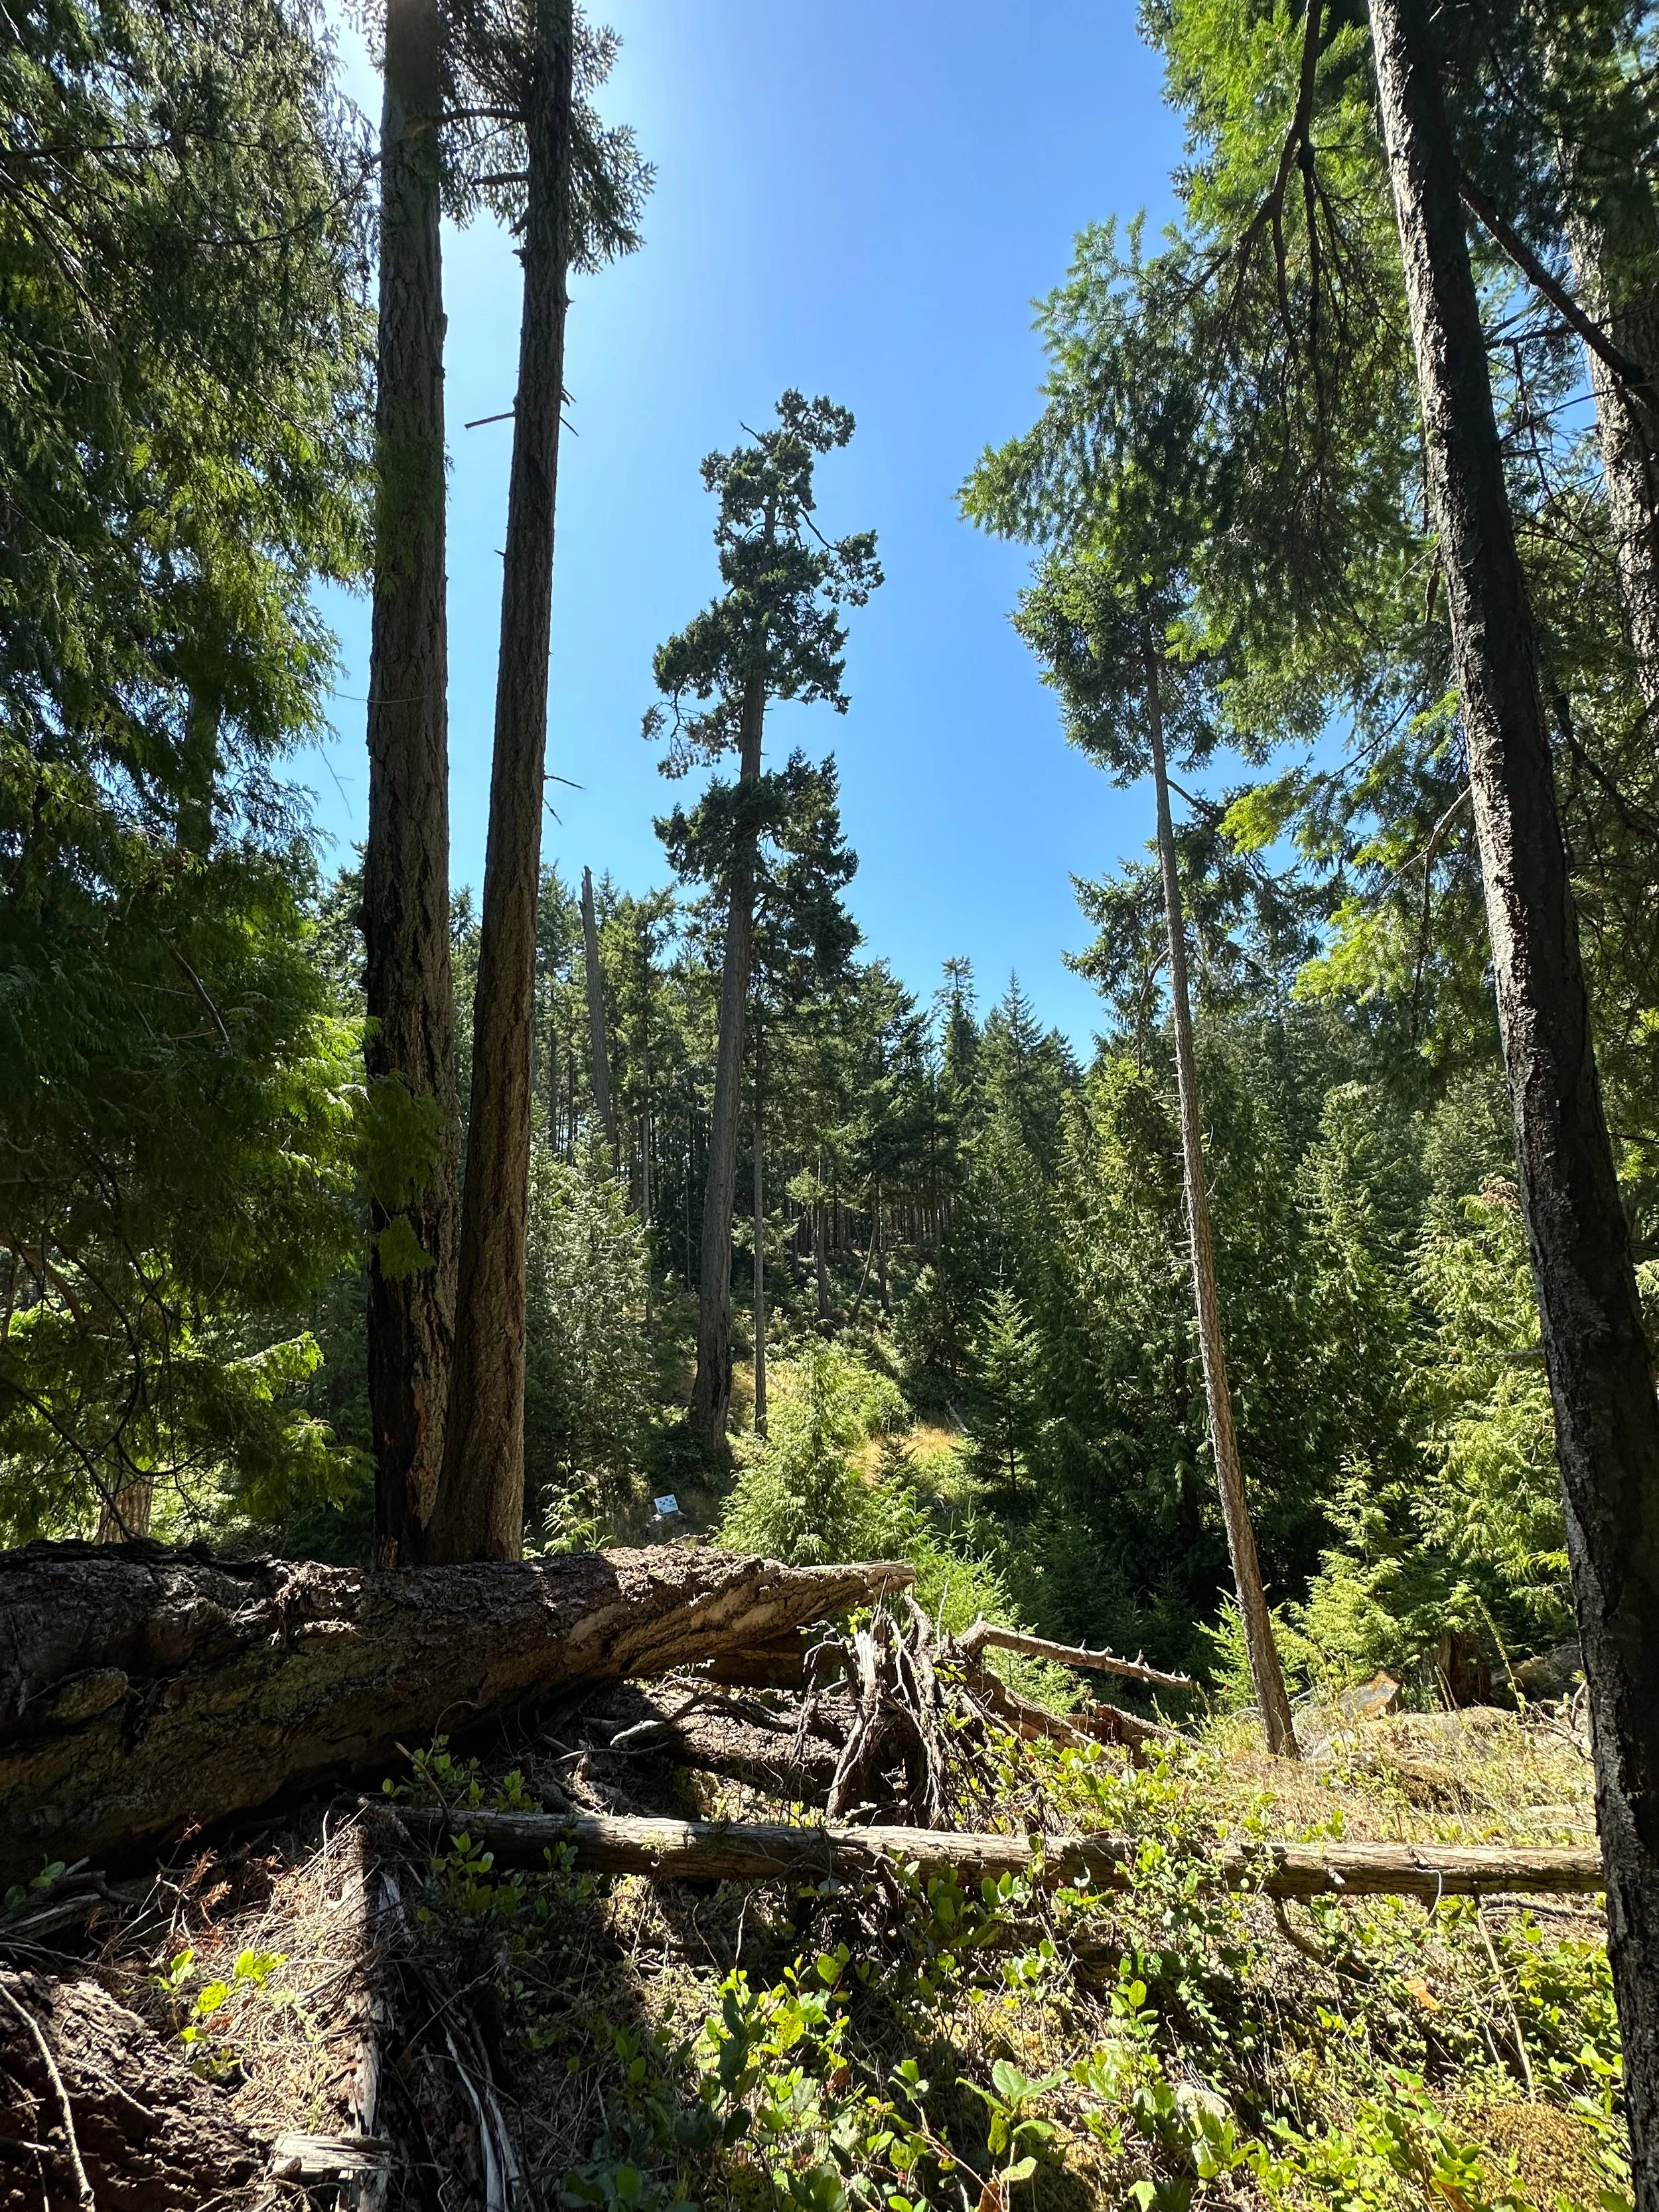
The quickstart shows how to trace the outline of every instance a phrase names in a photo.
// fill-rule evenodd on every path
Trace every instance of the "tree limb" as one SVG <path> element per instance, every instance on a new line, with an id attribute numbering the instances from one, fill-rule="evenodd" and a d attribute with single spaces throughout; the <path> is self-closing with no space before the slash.
<path id="1" fill-rule="evenodd" d="M 1140 1847 L 1133 1837 L 1105 1834 L 1027 1837 L 902 1826 L 730 1823 L 590 1814 L 557 1815 L 470 1810 L 456 1813 L 398 1808 L 398 1816 L 411 1832 L 434 1844 L 463 1832 L 501 1865 L 544 1869 L 548 1850 L 574 1844 L 577 1864 L 600 1872 L 646 1874 L 659 1881 L 748 1881 L 860 1875 L 892 1860 L 917 1866 L 923 1875 L 952 1870 L 970 1881 L 1007 1873 L 1057 1885 L 1083 1877 L 1100 1889 L 1129 1887 Z M 1223 1845 L 1205 1861 L 1214 1886 L 1273 1897 L 1408 1895 L 1432 1903 L 1450 1895 L 1594 1893 L 1603 1887 L 1597 1850 L 1376 1843 L 1307 1844 L 1265 1841 Z"/>

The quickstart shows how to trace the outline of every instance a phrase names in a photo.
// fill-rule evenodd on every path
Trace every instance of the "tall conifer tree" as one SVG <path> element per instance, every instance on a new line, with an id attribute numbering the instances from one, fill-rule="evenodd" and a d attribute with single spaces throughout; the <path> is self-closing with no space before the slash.
<path id="1" fill-rule="evenodd" d="M 526 1256 L 535 978 L 557 470 L 568 268 L 592 267 L 637 243 L 636 218 L 644 179 L 627 131 L 603 131 L 582 94 L 607 73 L 615 42 L 588 35 L 568 0 L 524 0 L 519 9 L 473 11 L 458 7 L 470 78 L 524 149 L 523 199 L 517 217 L 525 283 L 506 540 L 489 816 L 474 1012 L 471 1093 L 459 1266 L 459 1301 L 441 1489 L 426 1548 L 435 1561 L 518 1557 L 523 1542 Z"/>
<path id="2" fill-rule="evenodd" d="M 390 1158 L 374 1177 L 368 1313 L 369 1400 L 376 1465 L 376 1559 L 385 1567 L 418 1560 L 440 1483 L 453 1351 L 457 1273 L 459 1132 L 450 951 L 444 420 L 441 215 L 446 34 L 439 0 L 387 0 L 383 63 L 374 584 L 368 707 L 369 795 L 363 890 L 368 1067 Z"/>
<path id="3" fill-rule="evenodd" d="M 703 1212 L 696 1368 L 690 1412 L 690 1427 L 710 1450 L 723 1450 L 732 1397 L 731 1261 L 745 1026 L 752 953 L 757 848 L 765 811 L 761 754 L 767 705 L 775 698 L 827 702 L 845 713 L 842 605 L 861 605 L 881 580 L 872 532 L 827 541 L 813 523 L 815 459 L 849 442 L 854 424 L 848 410 L 790 389 L 778 401 L 777 427 L 753 434 L 748 444 L 704 460 L 703 482 L 720 499 L 715 539 L 725 592 L 657 651 L 655 679 L 669 706 L 653 706 L 645 717 L 646 736 L 671 738 L 665 773 L 681 775 L 695 763 L 738 754 L 738 778 L 728 789 L 731 818 L 714 1091 Z"/>

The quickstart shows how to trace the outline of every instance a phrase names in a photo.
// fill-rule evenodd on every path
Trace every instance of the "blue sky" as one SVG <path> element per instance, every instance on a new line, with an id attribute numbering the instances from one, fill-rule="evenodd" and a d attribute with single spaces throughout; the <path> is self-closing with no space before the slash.
<path id="1" fill-rule="evenodd" d="M 1127 0 L 1038 0 L 1019 10 L 971 0 L 845 0 L 836 10 L 754 0 L 615 0 L 595 9 L 624 40 L 604 109 L 633 124 L 658 175 L 638 255 L 574 285 L 565 379 L 573 398 L 560 465 L 548 768 L 583 787 L 554 787 L 544 852 L 570 876 L 586 863 L 640 890 L 669 875 L 651 821 L 677 798 L 639 734 L 654 647 L 713 593 L 712 504 L 697 476 L 701 456 L 764 416 L 786 385 L 830 394 L 859 418 L 854 445 L 820 467 L 820 519 L 830 532 L 875 526 L 888 582 L 852 623 L 845 718 L 824 708 L 774 712 L 768 751 L 834 750 L 842 767 L 844 823 L 861 863 L 850 897 L 867 945 L 926 996 L 947 956 L 971 957 L 988 1002 L 1016 969 L 1041 1014 L 1085 1047 L 1097 1018 L 1094 991 L 1061 963 L 1085 938 L 1069 878 L 1107 871 L 1151 834 L 1150 795 L 1119 793 L 1061 740 L 1054 702 L 1006 619 L 1027 566 L 1022 552 L 985 540 L 957 518 L 953 494 L 981 449 L 1030 422 L 1042 368 L 1030 302 L 1064 275 L 1073 234 L 1086 222 L 1146 207 L 1162 222 L 1179 137 Z M 462 428 L 513 404 L 519 313 L 518 267 L 502 233 L 485 223 L 446 237 L 453 881 L 478 883 L 483 866 L 510 422 Z M 332 744 L 300 763 L 338 855 L 366 830 L 367 603 L 334 594 L 325 604 L 343 647 Z M 377 83 L 349 33 L 341 40 L 351 90 L 378 114 Z"/>

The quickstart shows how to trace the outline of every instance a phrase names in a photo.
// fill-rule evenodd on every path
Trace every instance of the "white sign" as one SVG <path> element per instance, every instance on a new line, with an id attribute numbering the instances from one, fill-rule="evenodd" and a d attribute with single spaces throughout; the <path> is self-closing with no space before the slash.
<path id="1" fill-rule="evenodd" d="M 665 1516 L 679 1514 L 679 1510 L 676 1496 L 672 1493 L 655 1498 L 653 1503 L 659 1516 Z"/>

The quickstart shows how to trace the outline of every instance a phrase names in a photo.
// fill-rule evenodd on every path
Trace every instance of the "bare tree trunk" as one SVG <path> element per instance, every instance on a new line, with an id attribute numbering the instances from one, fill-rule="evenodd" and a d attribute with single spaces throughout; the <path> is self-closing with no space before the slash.
<path id="1" fill-rule="evenodd" d="M 1430 490 L 1447 577 L 1455 662 L 1484 879 L 1501 1033 L 1516 1119 L 1520 1178 L 1554 1412 L 1574 1594 L 1589 1694 L 1613 1975 L 1620 2021 L 1638 2206 L 1659 2212 L 1659 1404 L 1596 1071 L 1572 899 L 1535 668 L 1530 617 L 1502 470 L 1486 350 L 1425 0 L 1370 0 L 1373 40 L 1419 379 Z"/>
<path id="2" fill-rule="evenodd" d="M 711 1451 L 724 1451 L 730 1414 L 732 1382 L 731 1335 L 732 1229 L 734 1212 L 744 1034 L 751 955 L 756 841 L 751 830 L 744 835 L 733 859 L 722 969 L 715 1077 L 703 1214 L 696 1374 L 689 1414 L 690 1429 Z M 763 676 L 757 672 L 746 683 L 742 704 L 739 794 L 751 795 L 759 779 L 766 698 Z"/>
<path id="3" fill-rule="evenodd" d="M 604 995 L 591 869 L 584 866 L 580 904 L 583 939 L 585 990 L 589 1032 L 591 1077 L 596 1107 L 616 1167 L 619 1149 L 619 1138 L 610 1086 Z"/>
<path id="4" fill-rule="evenodd" d="M 1146 656 L 1148 726 L 1156 788 L 1158 842 L 1164 884 L 1186 1194 L 1195 1306 L 1213 1453 L 1233 1573 L 1254 1680 L 1269 1751 L 1294 1759 L 1297 1754 L 1293 1723 L 1263 1586 L 1237 1449 L 1218 1305 L 1202 1140 L 1201 1110 L 1191 1022 L 1183 908 L 1173 834 L 1162 725 L 1158 657 L 1149 643 Z"/>
<path id="5" fill-rule="evenodd" d="M 764 1227 L 763 1033 L 757 1024 L 753 1111 L 753 1213 L 754 1429 L 757 1436 L 766 1437 L 768 1426 L 767 1381 L 767 1321 Z"/>
<path id="6" fill-rule="evenodd" d="M 459 1141 L 449 934 L 443 350 L 437 129 L 442 100 L 439 0 L 388 0 L 386 27 L 376 447 L 375 569 L 368 708 L 369 796 L 363 886 L 368 1073 L 372 1082 L 401 1082 L 431 1121 L 429 1163 L 410 1163 L 413 1202 L 398 1208 L 372 1200 L 368 1304 L 368 1381 L 375 1461 L 376 1561 L 387 1567 L 416 1559 L 441 1473 L 458 1273 L 456 1182 Z"/>
<path id="7" fill-rule="evenodd" d="M 1562 149 L 1561 165 L 1569 210 L 1568 230 L 1581 305 L 1600 325 L 1620 356 L 1646 374 L 1644 383 L 1620 378 L 1594 349 L 1585 348 L 1586 367 L 1595 402 L 1604 484 L 1627 635 L 1632 646 L 1650 746 L 1659 756 L 1659 216 L 1651 180 L 1643 169 L 1644 120 L 1637 111 L 1641 97 L 1621 76 L 1610 46 L 1604 58 L 1611 88 L 1596 117 L 1595 143 L 1587 145 L 1577 131 Z"/>
<path id="8" fill-rule="evenodd" d="M 489 835 L 483 888 L 454 1367 L 441 1490 L 425 1551 L 434 1562 L 516 1559 L 522 1553 L 527 1224 L 532 1055 L 556 502 L 569 238 L 572 43 L 568 14 L 556 0 L 542 0 L 541 15 L 556 20 L 539 38 L 528 75 L 526 129 L 529 160 L 520 368 L 508 503 Z"/>

